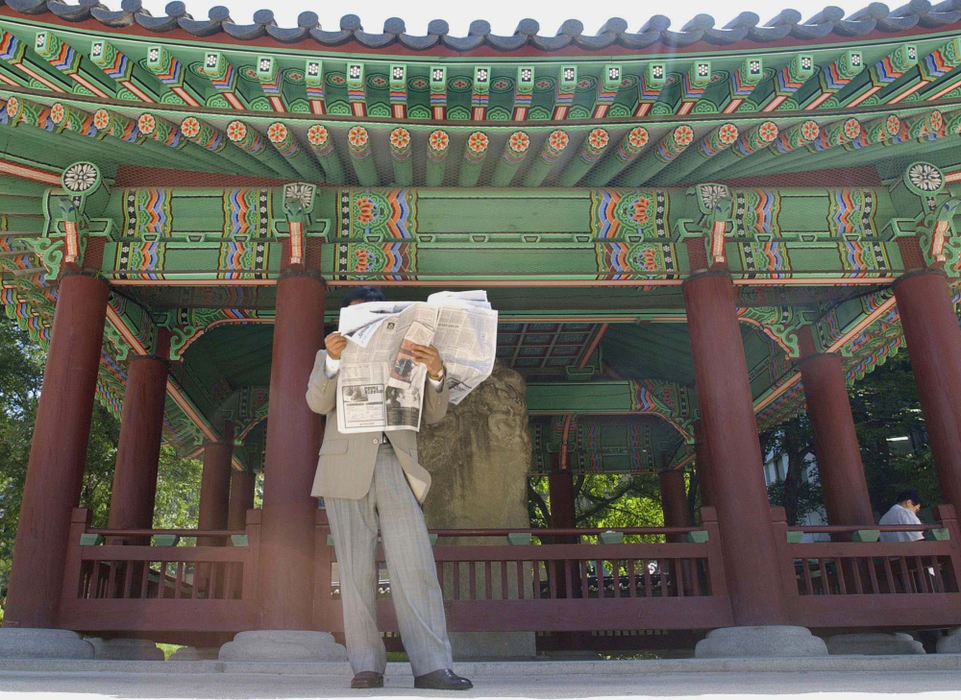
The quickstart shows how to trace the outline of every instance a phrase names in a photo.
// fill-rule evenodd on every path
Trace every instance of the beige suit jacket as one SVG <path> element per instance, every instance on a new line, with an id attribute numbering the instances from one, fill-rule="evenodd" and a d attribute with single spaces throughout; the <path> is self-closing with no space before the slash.
<path id="1" fill-rule="evenodd" d="M 343 434 L 338 429 L 336 413 L 337 376 L 328 379 L 326 372 L 326 350 L 317 352 L 314 366 L 309 379 L 306 395 L 307 403 L 314 412 L 325 415 L 325 431 L 311 493 L 315 497 L 358 499 L 363 497 L 369 492 L 380 442 L 380 433 L 363 433 Z M 416 433 L 407 429 L 386 432 L 415 496 L 422 503 L 431 484 L 430 474 L 418 463 Z M 421 421 L 428 424 L 439 422 L 446 414 L 450 392 L 445 381 L 439 390 L 426 381 Z"/>

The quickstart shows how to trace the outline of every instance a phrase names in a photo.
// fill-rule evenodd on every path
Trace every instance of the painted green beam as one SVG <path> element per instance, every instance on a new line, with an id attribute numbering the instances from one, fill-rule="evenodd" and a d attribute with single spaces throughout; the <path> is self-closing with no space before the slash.
<path id="1" fill-rule="evenodd" d="M 446 131 L 438 129 L 431 132 L 428 138 L 425 182 L 428 187 L 437 187 L 443 184 L 450 144 L 450 136 Z"/>
<path id="2" fill-rule="evenodd" d="M 670 131 L 652 148 L 647 149 L 628 170 L 624 172 L 621 178 L 626 185 L 636 186 L 646 183 L 657 173 L 661 171 L 677 158 L 690 146 L 694 139 L 694 131 L 689 125 L 681 124 Z"/>
<path id="3" fill-rule="evenodd" d="M 636 126 L 622 137 L 616 150 L 609 152 L 599 164 L 590 172 L 585 180 L 585 184 L 591 186 L 602 186 L 607 184 L 615 177 L 632 163 L 648 144 L 649 140 L 649 133 L 643 126 Z"/>
<path id="4" fill-rule="evenodd" d="M 692 176 L 696 178 L 700 177 L 700 168 L 728 149 L 736 142 L 739 136 L 737 127 L 729 122 L 717 127 L 705 136 L 695 148 L 690 150 L 674 161 L 665 169 L 648 181 L 653 184 L 662 185 L 666 183 L 683 183 L 692 181 Z"/>
<path id="5" fill-rule="evenodd" d="M 239 120 L 234 120 L 228 124 L 225 132 L 227 137 L 237 148 L 254 157 L 265 167 L 282 177 L 298 179 L 302 176 L 274 149 L 268 146 L 267 140 L 256 130 L 251 126 Z"/>
<path id="6" fill-rule="evenodd" d="M 468 135 L 465 145 L 464 153 L 458 176 L 458 186 L 463 187 L 472 187 L 476 185 L 479 179 L 483 165 L 489 149 L 489 137 L 481 131 L 475 131 Z"/>
<path id="7" fill-rule="evenodd" d="M 551 171 L 569 144 L 570 138 L 566 131 L 558 129 L 551 132 L 545 140 L 539 155 L 535 158 L 523 179 L 523 186 L 528 187 L 536 187 L 540 185 Z"/>
<path id="8" fill-rule="evenodd" d="M 390 132 L 389 139 L 392 166 L 394 177 L 394 183 L 401 186 L 411 186 L 413 183 L 412 142 L 410 131 L 402 127 L 397 127 Z"/>
<path id="9" fill-rule="evenodd" d="M 573 186 L 597 163 L 609 145 L 610 139 L 608 132 L 601 128 L 595 128 L 586 135 L 577 154 L 570 160 L 558 178 L 558 185 L 563 186 Z"/>
<path id="10" fill-rule="evenodd" d="M 309 126 L 306 133 L 308 142 L 318 163 L 324 171 L 326 182 L 333 184 L 346 184 L 343 166 L 335 150 L 333 139 L 327 127 L 322 124 L 314 123 Z"/>
<path id="11" fill-rule="evenodd" d="M 370 142 L 370 136 L 367 129 L 359 125 L 355 125 L 349 129 L 347 137 L 350 162 L 359 183 L 364 186 L 373 186 L 379 184 L 379 179 Z"/>
<path id="12" fill-rule="evenodd" d="M 530 137 L 526 132 L 518 131 L 511 134 L 508 139 L 503 152 L 496 165 L 491 180 L 491 184 L 496 187 L 504 187 L 509 185 L 530 151 Z"/>

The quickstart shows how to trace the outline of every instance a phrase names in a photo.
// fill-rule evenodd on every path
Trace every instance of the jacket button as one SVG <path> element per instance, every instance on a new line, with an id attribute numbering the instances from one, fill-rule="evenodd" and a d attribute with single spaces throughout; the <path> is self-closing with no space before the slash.
<path id="1" fill-rule="evenodd" d="M 372 438 L 372 444 L 380 444 L 381 441 L 380 438 Z"/>

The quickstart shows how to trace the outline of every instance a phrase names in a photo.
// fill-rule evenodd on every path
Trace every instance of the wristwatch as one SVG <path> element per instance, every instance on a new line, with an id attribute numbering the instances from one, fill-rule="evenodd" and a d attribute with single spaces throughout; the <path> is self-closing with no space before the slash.
<path id="1" fill-rule="evenodd" d="M 444 378 L 445 374 L 445 369 L 443 365 L 438 376 L 434 376 L 428 371 L 427 377 L 434 381 L 440 381 Z"/>

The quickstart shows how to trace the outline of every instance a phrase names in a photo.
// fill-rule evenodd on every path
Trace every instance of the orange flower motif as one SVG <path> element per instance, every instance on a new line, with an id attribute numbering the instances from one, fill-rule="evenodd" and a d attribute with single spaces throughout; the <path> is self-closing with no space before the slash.
<path id="1" fill-rule="evenodd" d="M 569 142 L 569 136 L 565 131 L 559 130 L 554 130 L 549 136 L 549 144 L 552 149 L 556 151 L 561 151 L 566 148 Z"/>
<path id="2" fill-rule="evenodd" d="M 181 132 L 188 138 L 194 138 L 199 134 L 200 128 L 200 122 L 194 117 L 188 117 L 181 123 Z"/>
<path id="3" fill-rule="evenodd" d="M 944 128 L 944 119 L 943 114 L 938 110 L 936 110 L 930 114 L 930 128 L 932 133 L 936 133 L 940 131 Z"/>
<path id="4" fill-rule="evenodd" d="M 110 116 L 106 109 L 99 109 L 94 113 L 93 122 L 94 120 L 94 125 L 98 130 L 102 130 L 108 128 L 110 124 Z"/>
<path id="5" fill-rule="evenodd" d="M 843 127 L 844 135 L 849 139 L 855 138 L 860 134 L 861 128 L 860 124 L 856 119 L 852 118 L 845 121 Z"/>
<path id="6" fill-rule="evenodd" d="M 375 205 L 372 200 L 366 197 L 361 197 L 356 201 L 357 211 L 357 219 L 360 224 L 368 224 L 375 219 Z"/>
<path id="7" fill-rule="evenodd" d="M 651 204 L 651 199 L 644 197 L 640 197 L 633 202 L 631 218 L 638 223 L 647 223 L 649 219 L 647 211 Z"/>
<path id="8" fill-rule="evenodd" d="M 732 123 L 728 123 L 721 126 L 718 133 L 719 140 L 722 144 L 729 145 L 735 142 L 738 137 L 738 129 Z"/>
<path id="9" fill-rule="evenodd" d="M 65 114 L 65 109 L 63 105 L 59 102 L 52 105 L 50 109 L 50 117 L 52 121 L 56 124 L 60 124 L 64 120 Z"/>
<path id="10" fill-rule="evenodd" d="M 900 130 L 901 121 L 899 117 L 895 115 L 890 115 L 887 119 L 885 124 L 885 128 L 888 135 L 893 135 L 897 134 Z"/>
<path id="11" fill-rule="evenodd" d="M 319 124 L 315 124 L 308 128 L 307 135 L 308 141 L 315 146 L 320 146 L 325 144 L 328 139 L 328 132 L 325 126 Z"/>
<path id="12" fill-rule="evenodd" d="M 20 106 L 19 101 L 16 97 L 9 97 L 6 104 L 6 109 L 9 116 L 13 118 L 17 117 L 19 113 Z"/>
<path id="13" fill-rule="evenodd" d="M 268 127 L 268 137 L 272 143 L 280 143 L 286 140 L 288 136 L 287 126 L 280 122 L 275 122 Z"/>
<path id="14" fill-rule="evenodd" d="M 523 153 L 528 149 L 530 144 L 530 138 L 525 132 L 517 131 L 510 135 L 509 142 L 509 146 L 514 152 Z"/>
<path id="15" fill-rule="evenodd" d="M 647 144 L 649 140 L 649 132 L 643 127 L 636 127 L 628 134 L 628 141 L 631 147 L 635 149 L 641 148 Z"/>
<path id="16" fill-rule="evenodd" d="M 367 145 L 368 141 L 368 134 L 366 129 L 361 126 L 353 126 L 348 133 L 348 140 L 351 145 L 356 148 L 361 148 Z"/>
<path id="17" fill-rule="evenodd" d="M 229 123 L 226 130 L 227 135 L 230 140 L 234 142 L 238 142 L 244 139 L 247 133 L 247 127 L 241 122 L 236 120 Z"/>
<path id="18" fill-rule="evenodd" d="M 674 130 L 673 134 L 675 142 L 679 145 L 683 146 L 687 146 L 693 141 L 694 133 L 693 129 L 687 125 L 681 125 Z"/>
<path id="19" fill-rule="evenodd" d="M 156 120 L 150 113 L 144 113 L 139 118 L 137 124 L 139 131 L 145 135 L 149 135 L 153 133 L 156 127 Z"/>
<path id="20" fill-rule="evenodd" d="M 439 151 L 446 150 L 449 146 L 449 135 L 445 132 L 441 130 L 434 130 L 429 137 L 429 145 L 432 150 Z"/>
<path id="21" fill-rule="evenodd" d="M 409 131 L 403 128 L 396 128 L 390 132 L 390 142 L 392 147 L 398 151 L 406 149 L 409 145 L 411 141 L 411 137 Z"/>
<path id="22" fill-rule="evenodd" d="M 609 139 L 608 133 L 603 129 L 598 128 L 591 131 L 588 136 L 588 142 L 591 148 L 595 150 L 599 150 L 607 146 Z"/>
<path id="23" fill-rule="evenodd" d="M 820 130 L 816 122 L 809 120 L 802 123 L 801 130 L 803 136 L 806 141 L 811 141 L 818 137 Z"/>
<path id="24" fill-rule="evenodd" d="M 480 153 L 486 151 L 489 143 L 488 137 L 481 132 L 477 131 L 470 134 L 468 138 L 468 148 L 475 153 Z"/>
<path id="25" fill-rule="evenodd" d="M 759 137 L 762 142 L 767 143 L 773 142 L 777 138 L 778 132 L 778 126 L 772 121 L 766 121 L 759 126 L 758 133 Z"/>

